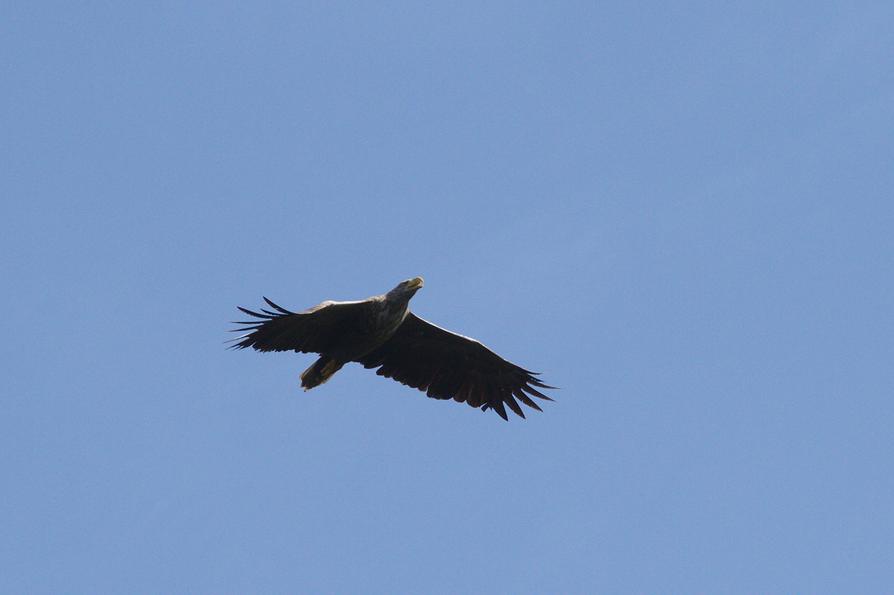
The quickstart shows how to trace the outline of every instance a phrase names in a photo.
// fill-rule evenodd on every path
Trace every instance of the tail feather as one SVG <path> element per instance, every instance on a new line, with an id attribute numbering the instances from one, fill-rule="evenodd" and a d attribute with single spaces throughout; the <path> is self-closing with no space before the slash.
<path id="1" fill-rule="evenodd" d="M 324 383 L 342 367 L 344 363 L 325 355 L 323 355 L 311 366 L 301 374 L 301 385 L 305 391 L 309 390 Z"/>

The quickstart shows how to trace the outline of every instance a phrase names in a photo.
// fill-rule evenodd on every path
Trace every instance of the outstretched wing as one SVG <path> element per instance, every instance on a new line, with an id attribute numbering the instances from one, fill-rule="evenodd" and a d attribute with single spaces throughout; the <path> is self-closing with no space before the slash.
<path id="1" fill-rule="evenodd" d="M 232 331 L 245 333 L 235 339 L 232 348 L 241 349 L 251 347 L 259 351 L 292 351 L 310 353 L 331 353 L 355 338 L 362 336 L 369 321 L 367 301 L 338 302 L 327 301 L 301 312 L 292 312 L 274 303 L 265 297 L 265 301 L 273 310 L 262 309 L 260 313 L 239 306 L 238 309 L 256 320 L 235 322 L 245 326 Z"/>
<path id="2" fill-rule="evenodd" d="M 438 399 L 453 399 L 483 410 L 492 408 L 504 419 L 508 419 L 504 404 L 524 419 L 524 413 L 517 400 L 534 409 L 541 410 L 531 396 L 552 401 L 536 388 L 555 388 L 542 383 L 533 373 L 503 359 L 476 340 L 450 332 L 409 313 L 404 321 L 392 337 L 378 348 L 357 360 L 367 368 L 378 368 L 377 374 L 393 379 L 406 385 L 426 392 L 427 396 Z"/>

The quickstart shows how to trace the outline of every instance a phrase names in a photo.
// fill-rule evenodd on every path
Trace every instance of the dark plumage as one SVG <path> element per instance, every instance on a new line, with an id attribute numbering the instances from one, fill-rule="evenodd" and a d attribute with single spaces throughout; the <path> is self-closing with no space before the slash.
<path id="1" fill-rule="evenodd" d="M 421 319 L 408 310 L 409 301 L 423 284 L 423 279 L 417 277 L 399 284 L 388 293 L 360 301 L 341 302 L 327 301 L 301 312 L 291 312 L 264 298 L 270 308 L 258 312 L 238 307 L 256 320 L 236 323 L 247 326 L 235 330 L 247 333 L 235 339 L 234 348 L 253 348 L 259 351 L 290 351 L 321 354 L 320 358 L 301 375 L 302 387 L 308 390 L 325 382 L 347 362 L 357 362 L 368 368 L 378 368 L 376 373 L 425 392 L 427 396 L 438 399 L 452 399 L 483 410 L 492 409 L 507 420 L 506 406 L 524 419 L 524 413 L 518 401 L 537 410 L 542 410 L 531 397 L 549 400 L 538 388 L 554 388 L 543 383 L 533 373 L 505 360 L 474 339 L 453 333 Z"/>

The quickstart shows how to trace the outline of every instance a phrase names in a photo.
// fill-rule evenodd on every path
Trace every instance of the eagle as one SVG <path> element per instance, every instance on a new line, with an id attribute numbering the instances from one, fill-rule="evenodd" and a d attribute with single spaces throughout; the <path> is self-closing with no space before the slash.
<path id="1" fill-rule="evenodd" d="M 444 329 L 417 316 L 409 310 L 409 301 L 425 283 L 420 276 L 400 283 L 387 293 L 356 301 L 325 301 L 301 312 L 292 312 L 263 297 L 270 309 L 261 308 L 260 312 L 237 306 L 239 310 L 254 319 L 233 324 L 245 325 L 232 330 L 245 333 L 233 340 L 233 349 L 252 348 L 260 352 L 289 351 L 320 354 L 319 358 L 299 377 L 305 391 L 323 384 L 347 363 L 356 361 L 368 369 L 377 368 L 376 373 L 422 391 L 430 398 L 457 401 L 485 411 L 491 409 L 508 421 L 506 406 L 518 416 L 526 418 L 519 402 L 533 409 L 543 411 L 532 397 L 553 401 L 537 389 L 555 389 L 536 378 L 539 374 L 525 369 L 504 359 L 476 340 Z"/>

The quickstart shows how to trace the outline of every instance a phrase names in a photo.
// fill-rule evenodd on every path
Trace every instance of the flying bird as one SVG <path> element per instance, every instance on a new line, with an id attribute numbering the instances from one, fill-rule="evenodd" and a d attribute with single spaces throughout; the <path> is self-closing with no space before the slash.
<path id="1" fill-rule="evenodd" d="M 301 385 L 306 391 L 323 384 L 347 363 L 358 362 L 368 369 L 377 368 L 377 374 L 425 392 L 428 397 L 444 400 L 451 399 L 485 411 L 491 408 L 507 421 L 506 405 L 521 418 L 525 417 L 519 402 L 539 411 L 543 411 L 532 398 L 553 400 L 537 389 L 553 389 L 537 378 L 538 373 L 531 372 L 504 359 L 474 339 L 448 331 L 417 316 L 409 310 L 409 301 L 424 284 L 420 276 L 400 283 L 387 293 L 358 301 L 325 301 L 302 312 L 292 312 L 263 297 L 271 310 L 254 311 L 241 307 L 237 308 L 254 319 L 235 323 L 243 326 L 233 331 L 246 333 L 233 340 L 235 349 L 252 348 L 260 352 L 287 351 L 321 354 L 318 360 L 301 374 Z"/>

